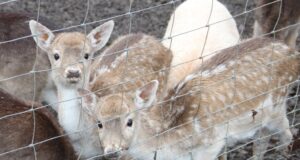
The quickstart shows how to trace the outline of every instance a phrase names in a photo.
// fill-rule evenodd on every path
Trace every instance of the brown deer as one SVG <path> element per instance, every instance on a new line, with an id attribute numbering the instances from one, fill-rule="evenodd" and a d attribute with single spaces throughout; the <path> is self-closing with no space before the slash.
<path id="1" fill-rule="evenodd" d="M 0 126 L 1 124 L 0 133 L 0 159 L 11 160 L 19 159 L 26 160 L 31 160 L 35 159 L 44 160 L 67 160 L 76 159 L 75 151 L 73 149 L 68 137 L 62 135 L 64 134 L 63 130 L 59 125 L 55 116 L 48 109 L 44 108 L 39 108 L 42 106 L 40 104 L 28 101 L 24 101 L 19 99 L 0 89 Z M 33 111 L 30 111 L 32 104 L 35 110 L 33 115 Z M 35 125 L 35 131 L 33 130 Z"/>
<path id="2" fill-rule="evenodd" d="M 291 50 L 284 44 L 266 39 L 252 39 L 233 47 L 222 51 L 207 61 L 195 72 L 189 75 L 174 88 L 169 90 L 168 95 L 162 99 L 158 91 L 160 80 L 155 80 L 136 90 L 134 99 L 126 95 L 122 98 L 121 94 L 103 97 L 97 104 L 95 113 L 101 125 L 99 135 L 103 146 L 114 153 L 118 153 L 125 150 L 135 159 L 179 159 L 216 159 L 225 145 L 233 145 L 234 142 L 251 138 L 260 129 L 268 130 L 267 134 L 279 132 L 281 144 L 287 145 L 291 142 L 292 138 L 286 113 L 286 98 L 288 87 L 297 80 L 300 72 L 300 63 L 299 53 Z M 265 151 L 266 147 L 257 152 L 255 147 L 254 154 Z"/>
<path id="3" fill-rule="evenodd" d="M 300 4 L 299 0 L 284 0 L 280 1 L 270 0 L 255 0 L 256 7 L 262 7 L 255 10 L 254 36 L 258 36 L 264 34 L 272 33 L 273 30 L 281 30 L 275 33 L 275 38 L 282 40 L 292 48 L 296 49 L 296 42 L 298 34 L 300 27 Z M 273 37 L 273 34 L 269 34 L 268 36 Z"/>
<path id="4" fill-rule="evenodd" d="M 118 39 L 110 46 L 105 50 L 102 57 L 93 63 L 92 72 L 93 72 L 91 80 L 90 89 L 94 94 L 87 91 L 79 91 L 83 97 L 83 106 L 93 114 L 96 122 L 98 122 L 98 127 L 101 144 L 104 150 L 104 154 L 106 158 L 115 158 L 122 154 L 119 149 L 123 149 L 129 147 L 128 142 L 131 138 L 130 134 L 135 124 L 133 123 L 131 118 L 134 114 L 123 117 L 113 124 L 109 125 L 111 123 L 106 124 L 106 117 L 99 117 L 98 114 L 105 114 L 113 116 L 119 114 L 123 111 L 118 110 L 118 106 L 124 101 L 124 105 L 129 105 L 134 97 L 136 89 L 147 83 L 152 79 L 156 79 L 164 86 L 166 84 L 170 65 L 172 59 L 172 55 L 170 51 L 162 45 L 159 41 L 152 37 L 144 34 L 138 33 L 123 36 Z M 164 87 L 160 87 L 158 92 L 159 96 L 163 94 Z M 113 139 L 109 137 L 117 136 L 120 138 Z M 130 112 L 130 110 L 124 110 L 124 112 Z M 125 138 L 121 141 L 119 141 L 121 137 Z M 111 106 L 108 108 L 103 106 Z"/>
<path id="5" fill-rule="evenodd" d="M 28 27 L 28 21 L 35 18 L 35 15 L 22 14 L 14 13 L 0 13 L 0 41 L 4 44 L 0 44 L 0 88 L 1 88 L 16 96 L 25 100 L 36 100 L 40 101 L 48 99 L 42 96 L 42 92 L 46 85 L 48 81 L 48 71 L 43 72 L 35 73 L 35 78 L 33 73 L 29 73 L 33 70 L 37 71 L 50 69 L 50 63 L 45 52 L 38 51 L 35 44 L 30 37 L 25 37 L 31 35 L 30 31 Z M 56 26 L 47 20 L 41 17 L 40 16 L 40 21 L 53 29 Z M 8 41 L 20 38 L 20 39 L 10 42 Z M 4 43 L 5 41 L 9 42 Z M 36 81 L 33 79 L 36 78 Z"/>
<path id="6" fill-rule="evenodd" d="M 77 98 L 77 89 L 86 87 L 89 81 L 90 69 L 91 61 L 95 52 L 103 48 L 109 39 L 113 29 L 114 23 L 113 21 L 106 22 L 92 30 L 88 35 L 78 32 L 65 32 L 54 35 L 51 30 L 39 23 L 33 20 L 30 20 L 29 25 L 35 41 L 40 48 L 46 52 L 51 64 L 51 77 L 57 89 L 58 102 L 59 102 L 57 111 L 59 122 L 69 136 L 74 147 L 80 158 L 88 158 L 103 152 L 97 140 L 97 136 L 93 136 L 93 129 L 88 129 L 89 119 L 90 121 L 89 115 L 82 111 L 80 102 Z"/>

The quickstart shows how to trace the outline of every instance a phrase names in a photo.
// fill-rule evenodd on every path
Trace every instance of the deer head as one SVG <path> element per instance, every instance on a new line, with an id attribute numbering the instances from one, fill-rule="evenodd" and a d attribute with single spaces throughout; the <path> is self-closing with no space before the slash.
<path id="1" fill-rule="evenodd" d="M 94 114 L 93 117 L 96 117 L 98 126 L 98 132 L 102 147 L 103 147 L 105 156 L 107 158 L 116 158 L 122 155 L 123 151 L 128 149 L 132 142 L 139 124 L 139 110 L 152 105 L 155 100 L 159 81 L 155 80 L 136 90 L 136 94 L 134 98 L 125 93 L 123 95 L 120 93 L 116 94 L 112 94 L 99 98 L 98 98 L 92 93 L 87 91 L 83 92 L 81 91 L 79 95 L 83 97 L 83 108 L 89 112 Z M 96 101 L 96 105 L 92 105 Z"/>
<path id="2" fill-rule="evenodd" d="M 108 41 L 111 34 L 114 26 L 114 22 L 112 21 L 107 22 L 99 26 L 90 32 L 87 36 L 81 33 L 77 32 L 66 32 L 55 35 L 48 28 L 37 22 L 32 19 L 29 23 L 31 32 L 36 43 L 40 48 L 48 53 L 48 56 L 51 63 L 52 73 L 52 77 L 56 85 L 64 86 L 65 87 L 72 86 L 81 87 L 88 82 L 89 71 L 89 67 L 91 63 L 94 53 L 104 47 Z"/>

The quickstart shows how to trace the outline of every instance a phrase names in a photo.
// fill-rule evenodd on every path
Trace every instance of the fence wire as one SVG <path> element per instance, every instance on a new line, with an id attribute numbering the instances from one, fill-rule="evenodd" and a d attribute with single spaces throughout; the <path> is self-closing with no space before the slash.
<path id="1" fill-rule="evenodd" d="M 170 40 L 170 44 L 169 48 L 171 48 L 173 39 L 177 37 L 203 29 L 207 28 L 204 44 L 201 52 L 198 56 L 191 60 L 184 62 L 162 69 L 152 72 L 146 73 L 130 80 L 125 80 L 115 84 L 109 85 L 87 94 L 81 97 L 76 97 L 51 104 L 43 105 L 36 107 L 32 104 L 30 109 L 21 112 L 9 114 L 0 117 L 0 121 L 28 113 L 32 113 L 33 117 L 33 126 L 31 143 L 29 145 L 7 151 L 0 154 L 0 158 L 5 155 L 29 148 L 33 148 L 34 159 L 38 160 L 37 155 L 36 146 L 47 142 L 77 134 L 93 128 L 98 128 L 98 123 L 92 124 L 82 129 L 72 133 L 68 133 L 37 142 L 35 141 L 36 127 L 36 111 L 51 106 L 59 105 L 61 103 L 76 100 L 81 100 L 82 97 L 101 92 L 112 87 L 122 86 L 137 81 L 143 77 L 166 71 L 182 65 L 188 64 L 201 59 L 201 65 L 203 62 L 204 58 L 222 52 L 222 50 L 203 55 L 206 45 L 211 26 L 244 16 L 243 24 L 243 28 L 240 33 L 240 37 L 235 49 L 235 54 L 238 58 L 240 51 L 240 44 L 244 42 L 242 38 L 245 31 L 245 27 L 250 14 L 261 8 L 272 5 L 276 3 L 280 3 L 280 9 L 277 21 L 272 31 L 272 32 L 261 35 L 260 37 L 264 37 L 269 35 L 273 35 L 272 39 L 276 40 L 276 33 L 300 25 L 300 23 L 291 24 L 282 28 L 277 28 L 280 18 L 283 1 L 281 0 L 276 0 L 248 10 L 249 4 L 249 0 L 245 1 L 245 6 L 242 12 L 226 19 L 215 22 L 211 22 L 211 18 L 214 7 L 214 0 L 211 0 L 211 4 L 210 13 L 206 25 L 181 33 L 172 34 L 174 22 L 176 15 L 174 14 L 171 30 L 169 37 L 159 39 L 159 41 Z M 86 5 L 84 18 L 81 24 L 57 29 L 53 30 L 53 33 L 67 31 L 71 29 L 75 29 L 80 27 L 84 27 L 84 34 L 87 35 L 87 28 L 88 26 L 119 18 L 125 18 L 129 15 L 128 34 L 132 33 L 132 26 L 134 15 L 141 13 L 146 13 L 160 8 L 166 6 L 171 6 L 174 11 L 176 8 L 176 3 L 183 2 L 180 0 L 169 0 L 164 3 L 137 10 L 133 10 L 132 7 L 134 1 L 129 1 L 129 9 L 126 13 L 113 16 L 103 19 L 96 20 L 91 22 L 87 22 L 88 17 L 90 10 L 91 0 L 86 0 Z M 269 82 L 271 81 L 274 70 L 272 66 L 279 63 L 287 59 L 283 59 L 276 61 L 272 60 L 270 55 L 269 59 L 269 63 L 246 70 L 243 72 L 237 72 L 237 62 L 235 61 L 232 75 L 221 80 L 213 83 L 208 86 L 201 87 L 201 90 L 209 90 L 211 86 L 217 85 L 228 81 L 232 81 L 236 82 L 237 75 L 246 75 L 267 66 L 271 66 L 272 72 L 269 73 Z M 241 117 L 234 117 L 220 125 L 227 125 L 224 150 L 218 155 L 227 157 L 233 152 L 237 151 L 241 148 L 265 138 L 267 138 L 259 132 L 258 138 L 249 140 L 241 145 L 233 147 L 228 145 L 227 139 L 228 135 L 229 122 L 239 119 Z M 275 87 L 269 86 L 267 91 L 249 98 L 236 104 L 232 102 L 229 106 L 210 114 L 217 114 L 231 107 L 236 107 L 240 104 L 251 101 L 256 98 L 292 85 L 297 83 L 297 88 L 295 96 L 293 97 L 286 98 L 285 101 L 298 98 L 299 83 L 298 80 L 282 86 Z M 60 68 L 53 68 L 42 70 L 35 70 L 37 58 L 35 61 L 32 70 L 26 73 L 0 79 L 0 83 L 22 77 L 24 76 L 33 75 L 33 92 L 32 102 L 35 102 L 37 98 L 36 91 L 36 73 L 51 72 Z M 133 147 L 138 147 L 143 144 L 153 140 L 159 136 L 162 136 L 187 125 L 198 122 L 201 117 L 195 118 L 195 117 L 190 121 L 186 122 L 178 126 L 173 127 L 163 132 L 150 137 Z M 197 135 L 192 133 L 169 144 L 165 144 L 162 146 L 157 145 L 156 150 L 149 150 L 150 160 L 154 152 L 159 155 L 159 150 L 167 147 L 179 145 Z M 299 110 L 297 99 L 292 110 L 286 114 L 293 119 L 291 119 L 289 129 L 299 128 L 300 124 L 296 119 L 296 115 Z M 128 67 L 128 52 L 136 47 L 130 47 L 127 40 L 125 49 L 104 55 L 98 55 L 88 60 L 93 61 L 99 59 L 100 56 L 110 56 L 124 52 L 126 53 L 126 66 Z M 186 93 L 188 94 L 178 95 L 170 99 L 159 101 L 154 105 L 160 105 L 188 95 L 200 93 L 200 89 L 196 91 Z M 0 42 L 0 46 L 6 44 L 19 41 L 24 39 L 39 35 L 29 35 Z M 102 123 L 111 121 L 117 118 L 123 117 L 131 113 L 137 113 L 147 109 L 145 107 L 107 120 Z M 187 152 L 178 155 L 178 158 L 190 156 L 190 159 L 193 159 L 193 154 L 194 148 L 190 148 Z M 36 21 L 39 23 L 41 6 L 41 0 L 37 0 L 37 14 Z M 0 7 L 7 4 L 11 5 L 21 0 L 9 0 L 0 2 Z M 281 144 L 273 146 L 266 151 L 260 151 L 263 152 L 267 152 L 286 145 L 288 144 Z M 202 130 L 200 134 L 205 134 L 206 131 L 217 126 L 211 126 Z M 105 156 L 105 154 L 100 154 L 87 159 L 94 159 Z M 280 130 L 267 136 L 270 137 L 284 131 L 284 130 Z M 150 47 L 142 43 L 138 48 L 145 48 Z M 123 77 L 126 75 L 127 67 L 120 76 Z M 299 53 L 294 55 L 286 56 L 286 58 L 292 58 L 298 55 Z M 238 89 L 235 84 L 234 90 L 235 90 L 233 98 L 236 96 L 236 89 Z M 39 52 L 38 46 L 36 46 L 36 57 Z M 255 126 L 255 128 L 262 128 L 262 121 L 259 126 Z M 122 90 L 122 98 L 124 98 L 125 91 Z M 254 155 L 246 159 L 253 159 L 255 155 Z M 216 143 L 223 140 L 219 140 L 212 143 Z M 83 109 L 81 114 L 85 114 Z M 200 74 L 202 78 L 203 71 Z M 237 133 L 241 135 L 246 133 Z M 67 64 L 71 66 L 75 64 Z M 201 82 L 197 85 L 201 86 Z M 139 160 L 139 157 L 134 158 Z M 79 152 L 79 159 L 81 155 Z M 269 106 L 261 105 L 267 107 Z"/>

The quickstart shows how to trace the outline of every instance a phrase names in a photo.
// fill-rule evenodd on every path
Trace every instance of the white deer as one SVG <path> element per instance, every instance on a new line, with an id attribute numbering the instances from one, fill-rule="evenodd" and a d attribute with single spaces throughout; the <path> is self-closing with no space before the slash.
<path id="1" fill-rule="evenodd" d="M 172 15 L 169 21 L 164 37 L 163 45 L 171 50 L 173 54 L 173 59 L 171 65 L 170 77 L 168 81 L 168 88 L 172 88 L 181 80 L 200 66 L 202 62 L 208 60 L 213 54 L 215 52 L 234 45 L 239 41 L 240 37 L 236 24 L 231 14 L 223 4 L 216 0 L 187 0 L 178 6 Z"/>

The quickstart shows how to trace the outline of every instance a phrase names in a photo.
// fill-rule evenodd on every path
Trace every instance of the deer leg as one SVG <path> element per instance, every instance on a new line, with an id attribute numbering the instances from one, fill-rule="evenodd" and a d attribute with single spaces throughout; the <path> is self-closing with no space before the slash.
<path id="1" fill-rule="evenodd" d="M 288 33 L 285 39 L 285 41 L 292 49 L 296 49 L 296 41 L 298 36 L 298 32 L 300 28 L 300 27 L 292 27 L 292 28 L 288 30 Z"/>
<path id="2" fill-rule="evenodd" d="M 280 133 L 280 147 L 277 149 L 281 151 L 283 156 L 288 157 L 288 147 L 291 143 L 293 138 L 293 136 L 289 127 L 289 122 L 287 118 L 288 117 L 284 117 L 282 121 L 281 120 L 281 124 L 282 128 L 281 129 L 279 128 L 281 132 Z"/>
<path id="3" fill-rule="evenodd" d="M 266 128 L 261 128 L 258 134 L 258 137 L 259 135 L 258 139 L 253 142 L 253 149 L 252 147 L 253 155 L 253 160 L 262 160 L 266 151 L 268 147 L 271 136 L 270 137 L 271 132 Z"/>
<path id="4" fill-rule="evenodd" d="M 289 126 L 289 122 L 284 111 L 284 115 L 279 119 L 274 119 L 272 123 L 270 124 L 272 127 L 274 131 L 278 132 L 280 137 L 279 142 L 279 147 L 275 148 L 283 153 L 281 154 L 286 157 L 287 155 L 288 147 L 291 142 L 292 142 L 293 136 Z"/>
<path id="5" fill-rule="evenodd" d="M 256 37 L 260 36 L 260 35 L 264 34 L 261 26 L 256 20 L 254 24 L 253 36 Z"/>

